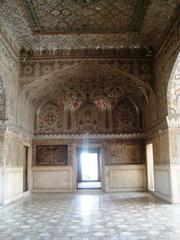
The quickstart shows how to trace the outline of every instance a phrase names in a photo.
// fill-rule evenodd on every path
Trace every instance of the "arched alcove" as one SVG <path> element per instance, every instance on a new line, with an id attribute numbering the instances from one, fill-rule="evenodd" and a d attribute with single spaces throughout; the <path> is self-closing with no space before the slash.
<path id="1" fill-rule="evenodd" d="M 94 104 L 88 101 L 87 101 L 78 109 L 75 116 L 76 120 L 76 129 L 77 133 L 92 133 L 101 132 L 101 117 L 100 112 Z"/>
<path id="2" fill-rule="evenodd" d="M 49 101 L 40 107 L 36 114 L 35 129 L 35 133 L 42 134 L 58 133 L 57 134 L 61 131 L 62 125 L 62 116 L 60 108 L 54 103 L 50 101 Z"/>
<path id="3" fill-rule="evenodd" d="M 140 129 L 140 120 L 138 111 L 137 107 L 132 104 L 127 98 L 125 98 L 120 100 L 113 112 L 113 128 L 115 133 L 127 133 L 138 132 Z"/>

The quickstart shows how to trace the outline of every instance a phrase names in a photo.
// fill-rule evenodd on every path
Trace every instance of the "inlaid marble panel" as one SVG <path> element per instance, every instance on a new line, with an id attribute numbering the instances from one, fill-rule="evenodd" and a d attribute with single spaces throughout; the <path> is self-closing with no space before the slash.
<path id="1" fill-rule="evenodd" d="M 68 146 L 66 145 L 37 145 L 36 148 L 36 164 L 40 166 L 44 166 L 49 165 L 49 166 L 60 165 L 67 165 L 68 157 Z"/>

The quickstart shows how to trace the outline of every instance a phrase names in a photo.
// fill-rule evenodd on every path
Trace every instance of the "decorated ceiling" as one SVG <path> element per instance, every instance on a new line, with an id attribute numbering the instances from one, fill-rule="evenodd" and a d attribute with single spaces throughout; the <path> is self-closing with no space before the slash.
<path id="1" fill-rule="evenodd" d="M 50 1 L 34 0 L 30 1 L 26 0 L 21 0 L 21 3 L 25 11 L 25 14 L 31 26 L 34 33 L 43 33 L 47 34 L 56 33 L 111 33 L 130 32 L 134 32 L 139 31 L 141 25 L 143 21 L 147 9 L 149 4 L 149 0 L 128 0 L 124 1 L 120 0 L 119 1 L 115 0 L 107 1 L 109 0 L 70 0 Z"/>
<path id="2" fill-rule="evenodd" d="M 14 48 L 16 42 L 20 49 L 24 48 L 36 50 L 45 48 L 48 49 L 77 49 L 88 48 L 93 49 L 100 48 L 104 49 L 111 48 L 136 48 L 153 46 L 155 47 L 159 44 L 162 34 L 174 11 L 178 4 L 178 0 L 110 0 L 59 0 L 49 0 L 45 1 L 41 0 L 4 0 L 0 2 L 0 27 L 2 32 L 7 35 L 9 39 L 13 39 L 12 44 Z"/>

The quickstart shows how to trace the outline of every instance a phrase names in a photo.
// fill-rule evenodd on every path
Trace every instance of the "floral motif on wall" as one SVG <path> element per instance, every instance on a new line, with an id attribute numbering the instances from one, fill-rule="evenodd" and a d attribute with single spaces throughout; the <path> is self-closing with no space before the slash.
<path id="1" fill-rule="evenodd" d="M 102 111 L 105 109 L 106 109 L 107 105 L 107 99 L 106 99 L 102 97 L 97 97 L 95 101 L 94 102 L 97 108 Z"/>
<path id="2" fill-rule="evenodd" d="M 60 97 L 58 101 L 59 106 L 64 110 L 72 109 L 70 110 L 75 111 L 81 106 L 81 100 L 77 98 L 79 97 L 73 96 L 62 96 L 64 97 Z"/>
<path id="3" fill-rule="evenodd" d="M 91 99 L 87 98 L 77 110 L 70 108 L 66 109 L 64 108 L 63 110 L 53 103 L 49 102 L 42 106 L 38 112 L 37 117 L 35 129 L 36 129 L 36 134 L 56 134 L 63 133 L 61 134 L 72 133 L 78 133 L 76 134 L 85 133 L 98 133 L 96 134 L 105 133 L 133 133 L 141 131 L 141 124 L 139 116 L 139 108 L 132 103 L 126 98 L 121 100 L 118 105 L 114 108 L 109 107 L 99 108 L 97 106 Z"/>
<path id="4" fill-rule="evenodd" d="M 114 109 L 114 108 L 118 101 L 119 97 L 115 95 L 114 97 L 113 94 L 110 92 L 106 92 L 108 93 L 104 94 L 104 96 L 99 97 L 99 96 L 95 98 L 94 102 L 98 109 L 102 111 L 105 111 L 107 109 Z"/>

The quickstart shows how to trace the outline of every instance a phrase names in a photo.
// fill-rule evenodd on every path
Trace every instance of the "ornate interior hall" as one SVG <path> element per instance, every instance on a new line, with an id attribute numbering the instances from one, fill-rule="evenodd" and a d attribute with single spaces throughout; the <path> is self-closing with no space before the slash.
<path id="1" fill-rule="evenodd" d="M 122 239 L 180 240 L 179 224 L 180 196 L 180 4 L 179 0 L 31 0 L 0 0 L 0 240 L 11 239 L 64 239 L 84 240 L 93 239 Z"/>

